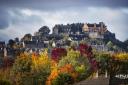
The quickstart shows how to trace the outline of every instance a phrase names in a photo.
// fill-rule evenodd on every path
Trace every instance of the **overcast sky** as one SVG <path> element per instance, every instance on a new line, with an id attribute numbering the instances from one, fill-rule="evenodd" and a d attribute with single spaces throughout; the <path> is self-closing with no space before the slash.
<path id="1" fill-rule="evenodd" d="M 20 38 L 24 36 L 24 34 L 29 33 L 33 34 L 35 32 L 42 26 L 46 25 L 50 27 L 50 30 L 56 24 L 79 23 L 77 22 L 86 23 L 95 23 L 104 22 L 107 26 L 108 30 L 116 34 L 117 39 L 123 41 L 127 39 L 128 39 L 128 0 L 0 0 L 0 41 L 2 40 L 6 40 L 6 41 L 11 38 L 19 37 Z"/>

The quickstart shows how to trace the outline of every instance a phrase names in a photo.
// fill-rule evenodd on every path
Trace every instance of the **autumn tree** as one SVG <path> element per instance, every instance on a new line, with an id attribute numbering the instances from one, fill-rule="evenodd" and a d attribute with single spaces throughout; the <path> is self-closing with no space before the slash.
<path id="1" fill-rule="evenodd" d="M 34 83 L 38 84 L 38 85 L 42 84 L 45 85 L 45 83 L 47 79 L 47 78 L 50 74 L 51 70 L 51 62 L 49 56 L 48 58 L 47 50 L 45 50 L 45 51 L 41 53 L 41 55 L 32 54 L 32 71 L 31 71 L 33 75 L 32 78 L 33 76 Z"/>
<path id="2" fill-rule="evenodd" d="M 31 77 L 31 64 L 32 66 L 31 56 L 28 54 L 20 54 L 22 55 L 18 56 L 13 65 L 11 74 L 14 80 L 11 80 L 16 82 L 16 85 L 25 85 L 32 84 Z"/>
<path id="3" fill-rule="evenodd" d="M 76 72 L 78 73 L 78 75 L 77 79 L 80 80 L 87 78 L 88 75 L 91 75 L 89 74 L 90 73 L 86 74 L 90 69 L 90 65 L 88 61 L 87 57 L 81 56 L 80 52 L 76 50 L 77 51 L 73 50 L 69 50 L 66 57 L 64 57 L 59 61 L 58 66 L 61 67 L 65 66 L 67 64 L 71 64 Z"/>

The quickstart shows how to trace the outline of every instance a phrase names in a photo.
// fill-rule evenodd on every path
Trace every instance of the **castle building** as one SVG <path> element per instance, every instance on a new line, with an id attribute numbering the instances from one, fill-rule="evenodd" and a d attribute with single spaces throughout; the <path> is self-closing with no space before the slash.
<path id="1" fill-rule="evenodd" d="M 53 48 L 55 46 L 61 47 L 59 46 L 66 46 L 68 41 L 70 42 L 74 41 L 75 42 L 83 41 L 87 41 L 88 38 L 89 42 L 90 43 L 92 43 L 91 39 L 94 40 L 102 40 L 111 38 L 115 38 L 115 35 L 107 30 L 107 26 L 102 22 L 98 22 L 100 23 L 92 23 L 94 24 L 86 23 L 76 23 L 64 25 L 62 24 L 55 25 L 52 30 L 52 34 L 49 34 L 49 32 L 50 32 L 48 27 L 46 26 L 41 27 L 38 31 L 34 33 L 34 36 L 32 36 L 30 41 L 25 41 L 24 44 L 24 48 L 35 49 L 39 49 L 48 48 L 46 47 L 51 46 L 51 43 L 54 42 Z M 91 44 L 94 47 L 100 50 L 105 48 L 106 49 L 107 49 L 104 44 L 100 44 L 100 47 L 98 44 L 94 45 Z M 67 39 L 65 38 L 68 37 Z M 68 40 L 69 39 L 71 40 Z"/>
<path id="2" fill-rule="evenodd" d="M 103 39 L 104 38 L 104 34 L 107 30 L 107 29 L 104 23 L 103 22 L 99 22 L 99 24 L 93 23 L 95 24 L 88 24 L 90 23 L 87 24 L 86 22 L 82 28 L 85 33 L 88 33 L 89 37 L 92 38 L 99 38 Z"/>
<path id="3" fill-rule="evenodd" d="M 70 24 L 66 25 L 55 25 L 55 27 L 53 29 L 53 34 L 59 35 L 60 34 L 67 34 L 72 38 L 70 39 L 79 40 L 84 40 L 85 37 L 94 38 L 98 38 L 103 39 L 104 37 L 104 35 L 107 30 L 107 28 L 103 22 L 99 22 L 98 24 L 94 23 L 95 24 L 86 23 L 82 24 L 82 23 L 73 24 L 69 25 Z"/>

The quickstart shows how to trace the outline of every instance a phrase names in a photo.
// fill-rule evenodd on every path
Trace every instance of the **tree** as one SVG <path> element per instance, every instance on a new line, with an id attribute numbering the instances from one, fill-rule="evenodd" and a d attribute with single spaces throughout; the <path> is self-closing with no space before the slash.
<path id="1" fill-rule="evenodd" d="M 73 40 L 70 44 L 71 48 L 73 48 L 75 51 L 77 47 L 77 43 L 74 41 Z"/>
<path id="2" fill-rule="evenodd" d="M 124 44 L 126 45 L 127 53 L 128 51 L 128 39 L 124 41 Z"/>
<path id="3" fill-rule="evenodd" d="M 107 44 L 107 45 L 109 49 L 109 50 L 113 50 L 113 44 L 110 40 Z"/>
<path id="4" fill-rule="evenodd" d="M 19 42 L 19 38 L 17 36 L 15 39 L 15 42 Z"/>
<path id="5" fill-rule="evenodd" d="M 76 50 L 77 51 L 75 51 L 71 49 L 72 50 L 69 50 L 66 57 L 64 57 L 59 61 L 58 66 L 61 67 L 65 66 L 66 65 L 71 64 L 73 67 L 76 73 L 77 71 L 78 74 L 77 80 L 78 78 L 78 80 L 82 80 L 86 78 L 91 74 L 89 72 L 87 75 L 87 73 L 90 69 L 90 65 L 88 61 L 87 57 L 81 56 L 80 52 Z M 63 71 L 66 72 L 66 71 L 67 70 Z"/>
<path id="6" fill-rule="evenodd" d="M 82 56 L 87 57 L 89 61 L 89 62 L 91 65 L 93 71 L 97 70 L 97 64 L 94 54 L 93 56 L 92 47 L 87 45 L 88 44 L 79 44 L 79 50 Z"/>
<path id="7" fill-rule="evenodd" d="M 71 85 L 75 82 L 74 81 L 71 75 L 67 73 L 61 73 L 56 77 L 57 78 L 52 81 L 52 85 Z"/>
<path id="8" fill-rule="evenodd" d="M 41 55 L 36 55 L 35 52 L 32 56 L 32 71 L 31 71 L 33 75 L 32 77 L 34 81 L 34 83 L 36 83 L 38 85 L 45 85 L 45 83 L 47 79 L 47 78 L 50 74 L 51 70 L 51 62 L 48 56 L 47 51 L 46 49 L 45 51 L 40 54 Z"/>
<path id="9" fill-rule="evenodd" d="M 56 61 L 60 60 L 61 58 L 67 55 L 67 52 L 65 48 L 53 48 L 52 52 L 51 53 L 51 58 Z"/>
<path id="10" fill-rule="evenodd" d="M 117 51 L 119 50 L 119 47 L 116 45 L 114 45 L 113 48 L 116 52 Z"/>
<path id="11" fill-rule="evenodd" d="M 128 46 L 128 39 L 123 42 Z"/>
<path id="12" fill-rule="evenodd" d="M 22 55 L 18 56 L 13 65 L 11 73 L 12 77 L 14 77 L 14 81 L 16 82 L 16 85 L 28 85 L 32 83 L 31 74 L 31 64 L 32 66 L 31 56 L 30 56 L 27 54 L 20 54 Z"/>
<path id="13" fill-rule="evenodd" d="M 48 26 L 44 26 L 40 28 L 39 31 L 40 32 L 44 35 L 45 35 L 49 34 L 50 30 Z"/>
<path id="14" fill-rule="evenodd" d="M 99 64 L 98 63 L 98 68 L 100 71 L 100 73 L 105 73 L 106 70 L 108 70 L 109 66 L 110 59 L 111 57 L 109 53 L 98 53 L 96 54 L 95 55 L 96 59 Z"/>
<path id="15" fill-rule="evenodd" d="M 15 41 L 11 39 L 8 41 L 8 44 L 12 49 L 15 43 Z"/>

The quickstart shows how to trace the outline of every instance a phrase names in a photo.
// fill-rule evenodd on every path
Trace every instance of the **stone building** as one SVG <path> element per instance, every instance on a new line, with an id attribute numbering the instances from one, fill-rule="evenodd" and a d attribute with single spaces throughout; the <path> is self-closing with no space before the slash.
<path id="1" fill-rule="evenodd" d="M 55 25 L 53 28 L 53 34 L 59 35 L 60 34 L 68 34 L 71 38 L 71 39 L 75 40 L 73 39 L 78 40 L 84 40 L 84 37 L 93 38 L 98 38 L 103 39 L 104 38 L 104 34 L 107 32 L 107 28 L 103 22 L 99 22 L 98 24 L 94 23 L 95 24 L 86 23 L 82 24 L 84 23 L 69 24 L 71 25 L 67 24 L 69 25 Z"/>
<path id="2" fill-rule="evenodd" d="M 87 24 L 86 22 L 82 28 L 85 33 L 88 33 L 89 37 L 92 38 L 102 38 L 103 40 L 104 36 L 104 35 L 107 30 L 107 28 L 103 22 L 99 22 L 99 24 L 93 23 L 95 24 L 88 24 L 90 23 Z"/>
<path id="3" fill-rule="evenodd" d="M 102 22 L 98 22 L 100 23 L 92 23 L 94 24 L 86 23 L 76 23 L 64 25 L 62 24 L 55 25 L 52 30 L 52 32 L 53 33 L 49 34 L 50 31 L 48 27 L 46 26 L 41 27 L 38 31 L 33 34 L 35 35 L 31 37 L 32 39 L 30 41 L 24 42 L 24 46 L 25 48 L 36 49 L 41 49 L 46 48 L 52 44 L 54 41 L 55 45 L 55 46 L 59 47 L 62 46 L 66 46 L 67 44 L 67 40 L 68 42 L 72 41 L 70 42 L 74 41 L 72 42 L 76 41 L 74 42 L 86 41 L 87 39 L 90 40 L 88 43 L 92 43 L 91 38 L 92 40 L 96 40 L 100 39 L 102 40 L 106 39 L 107 40 L 111 38 L 115 38 L 115 37 L 114 33 L 112 33 L 107 30 L 107 26 Z M 98 46 L 98 44 L 96 45 L 92 45 L 98 49 L 102 49 L 103 50 L 104 48 L 107 49 L 104 45 L 106 44 L 100 44 L 100 46 Z M 71 40 L 68 40 L 69 39 Z"/>

